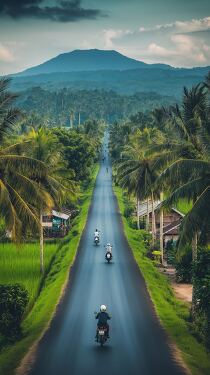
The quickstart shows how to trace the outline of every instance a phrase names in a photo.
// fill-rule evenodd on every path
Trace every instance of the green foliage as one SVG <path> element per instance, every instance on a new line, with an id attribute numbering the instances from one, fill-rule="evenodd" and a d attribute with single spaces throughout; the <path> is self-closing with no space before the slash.
<path id="1" fill-rule="evenodd" d="M 152 250 L 152 254 L 156 263 L 159 264 L 161 263 L 161 251 L 158 250 L 154 250 L 153 252 Z"/>
<path id="2" fill-rule="evenodd" d="M 81 134 L 75 131 L 77 130 L 72 131 L 68 131 L 63 129 L 56 129 L 52 132 L 57 136 L 60 143 L 63 147 L 62 151 L 65 160 L 67 164 L 67 168 L 74 170 L 76 181 L 80 181 L 87 180 L 91 175 L 91 170 L 98 151 L 96 147 L 85 134 Z M 97 135 L 97 128 L 96 133 Z"/>
<path id="3" fill-rule="evenodd" d="M 69 233 L 68 237 L 63 240 L 56 252 L 49 270 L 42 283 L 42 288 L 34 306 L 30 312 L 24 320 L 22 325 L 23 329 L 23 338 L 14 345 L 6 348 L 0 353 L 0 374 L 2 375 L 9 374 L 14 375 L 21 360 L 33 343 L 38 339 L 49 324 L 52 318 L 59 300 L 61 298 L 62 292 L 69 278 L 69 270 L 75 259 L 76 254 L 81 237 L 86 221 L 91 200 L 95 179 L 98 172 L 98 167 L 95 167 L 92 173 L 92 177 L 90 185 L 82 195 L 81 204 L 81 209 L 74 226 L 73 231 Z M 76 229 L 78 234 L 74 236 Z"/>
<path id="4" fill-rule="evenodd" d="M 78 126 L 79 122 L 79 116 L 81 124 L 90 119 L 102 119 L 109 123 L 113 123 L 114 121 L 134 115 L 141 108 L 148 110 L 161 103 L 165 105 L 174 103 L 174 99 L 170 97 L 159 95 L 155 93 L 139 93 L 132 95 L 121 95 L 113 91 L 95 90 L 79 90 L 63 89 L 54 91 L 50 90 L 45 90 L 39 87 L 34 87 L 20 94 L 17 102 L 21 109 L 31 114 L 28 119 L 28 123 L 33 125 L 37 123 L 48 127 L 63 126 L 69 126 L 71 110 L 74 115 L 74 127 Z M 24 120 L 19 127 L 25 132 L 27 124 Z"/>
<path id="5" fill-rule="evenodd" d="M 198 257 L 193 266 L 194 291 L 194 296 L 196 303 L 195 308 L 196 318 L 195 323 L 199 328 L 200 335 L 210 351 L 210 249 L 201 249 L 198 253 Z"/>
<path id="6" fill-rule="evenodd" d="M 149 292 L 157 313 L 163 325 L 180 350 L 183 358 L 190 369 L 193 375 L 203 374 L 204 375 L 208 375 L 210 371 L 210 359 L 203 345 L 196 340 L 189 328 L 189 309 L 188 305 L 176 299 L 174 295 L 168 280 L 164 275 L 160 273 L 151 260 L 146 255 L 147 251 L 144 244 L 144 237 L 145 231 L 136 231 L 129 227 L 127 220 L 124 216 L 122 216 L 125 234 L 126 236 L 140 270 L 143 275 Z M 119 187 L 115 187 L 114 190 L 117 197 L 121 214 L 124 210 L 124 204 L 122 195 L 122 191 Z"/>
<path id="7" fill-rule="evenodd" d="M 29 300 L 28 292 L 25 288 L 18 284 L 12 285 L 0 285 L 0 333 L 5 336 L 10 337 L 15 337 L 19 335 L 21 330 L 20 325 Z"/>
<path id="8" fill-rule="evenodd" d="M 178 259 L 175 264 L 176 272 L 176 278 L 177 282 L 181 282 L 188 283 L 192 282 L 192 253 L 191 246 L 188 245 L 187 244 L 183 250 L 183 255 L 180 257 Z"/>
<path id="9" fill-rule="evenodd" d="M 192 209 L 193 203 L 191 202 L 189 202 L 185 199 L 180 199 L 178 203 L 177 204 L 177 209 L 184 214 L 186 214 Z"/>
<path id="10" fill-rule="evenodd" d="M 176 263 L 176 245 L 173 240 L 172 238 L 171 240 L 167 241 L 165 249 L 165 253 L 167 257 L 167 263 L 171 265 L 177 264 Z"/>

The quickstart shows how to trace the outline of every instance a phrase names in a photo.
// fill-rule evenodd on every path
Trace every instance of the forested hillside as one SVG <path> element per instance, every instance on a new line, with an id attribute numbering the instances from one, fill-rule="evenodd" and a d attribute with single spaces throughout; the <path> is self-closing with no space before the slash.
<path id="1" fill-rule="evenodd" d="M 50 126 L 58 125 L 69 126 L 71 121 L 75 126 L 83 122 L 89 118 L 99 119 L 103 119 L 108 122 L 113 122 L 116 120 L 129 117 L 134 114 L 140 111 L 147 111 L 152 109 L 157 106 L 165 105 L 175 103 L 175 98 L 168 96 L 162 96 L 154 92 L 146 93 L 137 93 L 130 96 L 117 94 L 115 91 L 92 90 L 92 91 L 63 89 L 56 91 L 45 90 L 39 87 L 35 87 L 20 94 L 18 101 L 18 105 L 24 110 L 28 112 L 33 112 L 37 117 L 44 117 Z"/>

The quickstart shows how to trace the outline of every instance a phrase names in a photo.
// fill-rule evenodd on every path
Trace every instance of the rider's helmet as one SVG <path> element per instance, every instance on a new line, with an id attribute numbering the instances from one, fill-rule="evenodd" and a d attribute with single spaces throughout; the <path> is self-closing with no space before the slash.
<path id="1" fill-rule="evenodd" d="M 111 244 L 109 243 L 107 243 L 107 247 L 111 247 Z"/>
<path id="2" fill-rule="evenodd" d="M 100 310 L 102 312 L 106 312 L 106 308 L 107 309 L 105 305 L 101 305 Z"/>

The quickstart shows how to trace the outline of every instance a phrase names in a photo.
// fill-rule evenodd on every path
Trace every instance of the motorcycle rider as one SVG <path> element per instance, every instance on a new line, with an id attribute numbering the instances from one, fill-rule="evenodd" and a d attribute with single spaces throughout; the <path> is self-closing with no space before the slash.
<path id="1" fill-rule="evenodd" d="M 94 233 L 94 239 L 98 238 L 99 240 L 99 232 L 97 228 Z"/>
<path id="2" fill-rule="evenodd" d="M 104 327 L 102 328 L 106 328 L 106 337 L 109 338 L 109 324 L 106 322 L 111 319 L 110 315 L 107 313 L 107 309 L 105 305 L 101 305 L 100 310 L 101 311 L 96 314 L 96 318 L 98 321 L 97 326 L 96 337 L 96 341 L 98 341 L 98 329 Z"/>
<path id="3" fill-rule="evenodd" d="M 112 255 L 112 245 L 109 243 L 107 243 L 106 248 L 106 253 L 111 253 Z"/>

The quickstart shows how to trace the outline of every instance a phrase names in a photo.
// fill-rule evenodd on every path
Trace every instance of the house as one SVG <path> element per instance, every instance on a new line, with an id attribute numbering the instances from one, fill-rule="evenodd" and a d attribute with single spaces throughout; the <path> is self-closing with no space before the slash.
<path id="1" fill-rule="evenodd" d="M 163 217 L 163 238 L 164 246 L 170 240 L 177 241 L 179 237 L 179 228 L 181 223 L 184 216 L 181 212 L 174 208 L 170 208 L 172 209 L 168 212 L 164 212 Z M 157 200 L 157 201 L 154 202 L 155 220 L 156 230 L 156 237 L 158 238 L 160 234 L 160 219 L 159 206 L 161 202 Z M 146 221 L 147 211 L 147 202 L 140 202 L 139 205 L 139 216 L 142 221 Z M 149 217 L 150 227 L 152 226 L 152 205 L 150 200 L 148 206 Z"/>
<path id="2" fill-rule="evenodd" d="M 50 214 L 44 214 L 42 217 L 42 225 L 44 229 L 44 233 L 45 237 L 64 237 L 68 232 L 70 228 L 70 220 L 72 213 L 69 209 L 65 208 L 60 208 L 62 209 L 53 209 Z"/>

